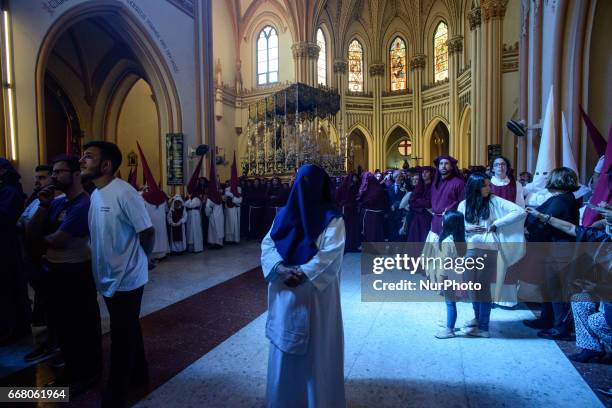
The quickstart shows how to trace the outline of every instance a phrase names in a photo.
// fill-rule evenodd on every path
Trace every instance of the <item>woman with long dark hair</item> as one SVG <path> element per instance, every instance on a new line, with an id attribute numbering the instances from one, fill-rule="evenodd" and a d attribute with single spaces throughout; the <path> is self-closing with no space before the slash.
<path id="1" fill-rule="evenodd" d="M 481 258 L 485 267 L 479 270 L 475 268 L 466 270 L 466 281 L 481 284 L 481 290 L 469 292 L 475 316 L 471 321 L 467 322 L 465 334 L 477 337 L 489 337 L 489 323 L 492 297 L 490 284 L 494 276 L 496 284 L 495 299 L 500 300 L 501 289 L 508 266 L 517 262 L 524 254 L 524 245 L 523 222 L 525 215 L 524 210 L 519 206 L 509 201 L 491 194 L 490 179 L 486 174 L 474 173 L 468 179 L 465 191 L 465 200 L 459 204 L 458 211 L 464 214 L 467 250 L 465 257 L 476 259 Z"/>

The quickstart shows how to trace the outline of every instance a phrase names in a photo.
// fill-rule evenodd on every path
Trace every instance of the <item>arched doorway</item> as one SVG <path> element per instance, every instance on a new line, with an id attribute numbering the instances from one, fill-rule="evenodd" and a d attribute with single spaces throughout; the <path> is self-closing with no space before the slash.
<path id="1" fill-rule="evenodd" d="M 386 168 L 401 168 L 406 161 L 410 167 L 411 164 L 412 155 L 412 142 L 410 137 L 406 130 L 402 126 L 398 126 L 388 135 L 385 148 L 385 164 Z"/>
<path id="2" fill-rule="evenodd" d="M 123 105 L 136 80 L 143 79 L 150 91 L 141 104 L 150 111 L 151 103 L 157 107 L 152 117 L 157 123 L 157 131 L 153 135 L 148 131 L 141 144 L 145 151 L 155 150 L 147 154 L 156 175 L 164 183 L 165 144 L 161 140 L 166 133 L 182 132 L 181 113 L 177 90 L 163 55 L 147 31 L 122 2 L 113 1 L 83 3 L 72 8 L 58 18 L 48 31 L 39 53 L 36 68 L 37 118 L 40 159 L 45 160 L 49 146 L 46 139 L 46 112 L 54 109 L 44 94 L 47 78 L 52 77 L 69 98 L 80 121 L 79 135 L 72 133 L 76 149 L 88 140 L 101 139 L 117 142 L 120 117 Z M 128 151 L 122 151 L 125 157 L 135 146 Z M 134 82 L 126 86 L 128 78 Z"/>
<path id="3" fill-rule="evenodd" d="M 368 157 L 369 149 L 366 137 L 358 127 L 350 133 L 348 140 L 348 170 L 351 171 L 357 172 L 360 167 L 363 170 L 368 169 Z"/>
<path id="4" fill-rule="evenodd" d="M 159 134 L 158 113 L 156 105 L 150 85 L 143 79 L 139 79 L 132 86 L 123 100 L 114 102 L 121 104 L 117 122 L 116 139 L 117 144 L 126 157 L 132 153 L 137 153 L 137 142 L 139 143 L 155 178 L 159 180 L 161 176 L 160 153 L 159 145 L 150 141 L 155 140 Z M 122 175 L 128 175 L 130 170 L 128 160 L 124 159 L 120 169 Z M 141 185 L 142 165 L 138 160 L 137 165 L 137 182 Z"/>
<path id="5" fill-rule="evenodd" d="M 444 123 L 440 121 L 436 126 L 433 131 L 430 140 L 430 156 L 432 160 L 441 155 L 449 155 L 449 131 L 447 127 Z"/>
<path id="6" fill-rule="evenodd" d="M 74 107 L 63 88 L 52 77 L 47 76 L 45 83 L 44 101 L 46 114 L 45 117 L 46 143 L 47 147 L 45 163 L 51 163 L 54 158 L 61 154 L 73 152 L 78 152 L 78 147 L 74 141 L 78 139 L 81 134 L 80 123 Z"/>

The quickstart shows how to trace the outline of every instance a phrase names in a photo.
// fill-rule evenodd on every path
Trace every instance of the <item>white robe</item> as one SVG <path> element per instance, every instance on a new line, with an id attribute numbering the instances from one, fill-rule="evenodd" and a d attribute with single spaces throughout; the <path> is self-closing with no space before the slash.
<path id="1" fill-rule="evenodd" d="M 488 220 L 480 220 L 479 226 L 496 225 L 496 233 L 473 234 L 466 238 L 467 248 L 478 248 L 494 250 L 498 250 L 496 281 L 495 289 L 493 297 L 493 301 L 498 302 L 501 298 L 502 289 L 508 267 L 516 263 L 524 257 L 526 248 L 525 246 L 524 223 L 526 216 L 525 210 L 516 204 L 503 198 L 492 195 L 490 201 L 490 216 Z M 465 215 L 465 210 L 466 200 L 460 202 L 457 210 Z M 466 230 L 469 225 L 466 220 Z"/>
<path id="2" fill-rule="evenodd" d="M 155 241 L 151 257 L 153 259 L 157 259 L 165 257 L 169 253 L 169 248 L 167 224 L 166 213 L 167 209 L 167 205 L 165 202 L 157 206 L 156 206 L 145 201 L 145 207 L 151 219 L 155 232 Z"/>
<path id="3" fill-rule="evenodd" d="M 217 205 L 209 199 L 207 199 L 205 210 L 206 215 L 209 219 L 208 236 L 208 243 L 215 245 L 223 245 L 224 235 L 224 220 L 223 207 L 221 204 Z"/>
<path id="4" fill-rule="evenodd" d="M 343 329 L 340 299 L 340 277 L 345 241 L 345 225 L 341 217 L 332 220 L 316 241 L 319 252 L 309 261 L 298 268 L 309 278 L 295 289 L 287 287 L 274 271 L 278 263 L 282 261 L 269 232 L 262 242 L 261 266 L 268 284 L 268 317 L 266 327 L 266 335 L 270 342 L 268 365 L 266 407 L 345 407 Z"/>
<path id="5" fill-rule="evenodd" d="M 198 197 L 194 197 L 184 203 L 187 210 L 187 247 L 190 252 L 199 252 L 203 251 L 203 236 L 202 231 L 201 208 L 202 204 L 200 199 Z"/>
<path id="6" fill-rule="evenodd" d="M 185 207 L 181 218 L 178 222 L 174 223 L 172 220 L 172 216 L 173 210 L 171 209 L 168 213 L 167 217 L 167 221 L 170 227 L 169 231 L 170 235 L 170 246 L 171 252 L 176 253 L 184 252 L 187 246 L 186 241 L 186 233 L 185 228 L 187 220 L 187 211 Z M 182 229 L 182 240 L 176 242 L 172 240 L 172 226 L 180 226 Z"/>
<path id="7" fill-rule="evenodd" d="M 508 307 L 515 307 L 518 303 L 518 284 L 514 283 L 510 284 L 503 283 L 501 290 L 501 296 L 504 301 L 494 302 L 501 306 Z M 525 209 L 525 200 L 522 186 L 517 180 L 516 185 L 516 195 L 514 203 Z M 502 187 L 503 186 L 507 186 L 511 182 L 510 178 L 500 179 L 496 177 L 491 177 L 491 184 Z"/>
<path id="8" fill-rule="evenodd" d="M 242 197 L 235 197 L 231 192 L 231 188 L 227 187 L 224 192 L 224 199 L 231 199 L 235 207 L 231 208 L 225 207 L 225 240 L 228 242 L 233 242 L 240 243 L 240 208 L 243 198 Z M 241 195 L 241 187 L 238 187 L 238 191 Z"/>

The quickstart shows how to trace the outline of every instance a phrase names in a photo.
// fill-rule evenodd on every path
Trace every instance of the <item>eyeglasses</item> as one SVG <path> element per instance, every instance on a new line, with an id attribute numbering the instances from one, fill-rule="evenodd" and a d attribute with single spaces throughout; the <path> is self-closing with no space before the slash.
<path id="1" fill-rule="evenodd" d="M 507 164 L 504 162 L 500 163 L 495 163 L 494 162 L 493 167 L 507 167 Z"/>
<path id="2" fill-rule="evenodd" d="M 71 170 L 69 169 L 54 169 L 51 174 L 53 175 L 51 176 L 56 176 L 60 174 L 62 172 L 71 172 Z"/>

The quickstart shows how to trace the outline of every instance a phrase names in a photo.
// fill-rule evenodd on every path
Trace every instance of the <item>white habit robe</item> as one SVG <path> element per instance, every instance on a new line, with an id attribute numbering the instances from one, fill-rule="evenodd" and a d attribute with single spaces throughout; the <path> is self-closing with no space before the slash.
<path id="1" fill-rule="evenodd" d="M 518 284 L 514 283 L 510 284 L 503 283 L 501 290 L 501 298 L 506 300 L 495 302 L 495 303 L 501 306 L 508 307 L 515 307 L 518 303 Z M 516 204 L 525 209 L 525 200 L 522 185 L 516 180 L 516 196 L 514 202 Z M 491 183 L 497 186 L 507 186 L 511 181 L 506 175 L 505 179 L 500 179 L 494 176 L 490 179 Z"/>
<path id="2" fill-rule="evenodd" d="M 306 275 L 307 280 L 295 288 L 287 287 L 274 271 L 282 258 L 277 251 L 269 231 L 262 243 L 261 266 L 268 285 L 268 315 L 266 327 L 266 336 L 270 341 L 267 381 L 266 404 L 268 408 L 301 407 L 317 408 L 322 407 L 342 408 L 346 406 L 344 386 L 344 350 L 340 295 L 340 277 L 345 241 L 345 226 L 342 218 L 334 218 L 317 239 L 318 253 L 309 261 L 298 268 Z"/>
<path id="3" fill-rule="evenodd" d="M 173 222 L 172 218 L 174 203 L 175 199 L 176 200 L 184 201 L 180 198 L 175 198 L 171 203 L 171 207 L 168 213 L 167 217 L 167 221 L 170 227 L 169 231 L 170 239 L 170 246 L 171 252 L 176 253 L 184 252 L 187 248 L 186 239 L 186 231 L 187 214 L 187 210 L 183 205 L 183 213 L 181 218 L 177 223 Z M 173 234 L 172 227 L 181 227 L 182 231 L 182 241 L 174 241 L 172 238 Z"/>
<path id="4" fill-rule="evenodd" d="M 466 236 L 467 248 L 478 248 L 498 251 L 495 291 L 492 292 L 493 302 L 498 303 L 502 298 L 502 289 L 508 267 L 513 265 L 523 258 L 526 251 L 524 231 L 524 222 L 526 214 L 523 208 L 512 202 L 496 196 L 492 195 L 490 199 L 490 215 L 488 220 L 480 220 L 479 225 L 485 227 L 489 225 L 496 225 L 496 233 L 473 234 Z M 465 215 L 466 200 L 462 200 L 456 210 Z M 469 225 L 466 220 L 466 230 Z"/>
<path id="5" fill-rule="evenodd" d="M 224 193 L 224 200 L 230 199 L 235 206 L 234 208 L 225 207 L 225 240 L 228 242 L 233 242 L 240 243 L 240 208 L 243 198 L 242 197 L 235 197 L 232 193 L 230 187 L 226 187 Z M 241 187 L 237 187 L 240 194 L 242 194 Z"/>
<path id="6" fill-rule="evenodd" d="M 198 197 L 194 197 L 185 202 L 185 207 L 187 211 L 187 247 L 190 252 L 199 252 L 203 251 L 203 240 L 202 227 L 201 210 L 202 202 Z"/>
<path id="7" fill-rule="evenodd" d="M 156 206 L 145 201 L 145 207 L 151 219 L 155 232 L 155 241 L 152 253 L 150 257 L 153 259 L 159 259 L 165 257 L 169 251 L 168 235 L 166 213 L 167 209 L 167 205 L 165 202 L 157 206 Z"/>
<path id="8" fill-rule="evenodd" d="M 209 220 L 208 235 L 208 243 L 215 245 L 223 245 L 224 237 L 224 219 L 223 206 L 220 204 L 216 204 L 208 198 L 207 200 L 205 208 L 205 213 Z"/>

